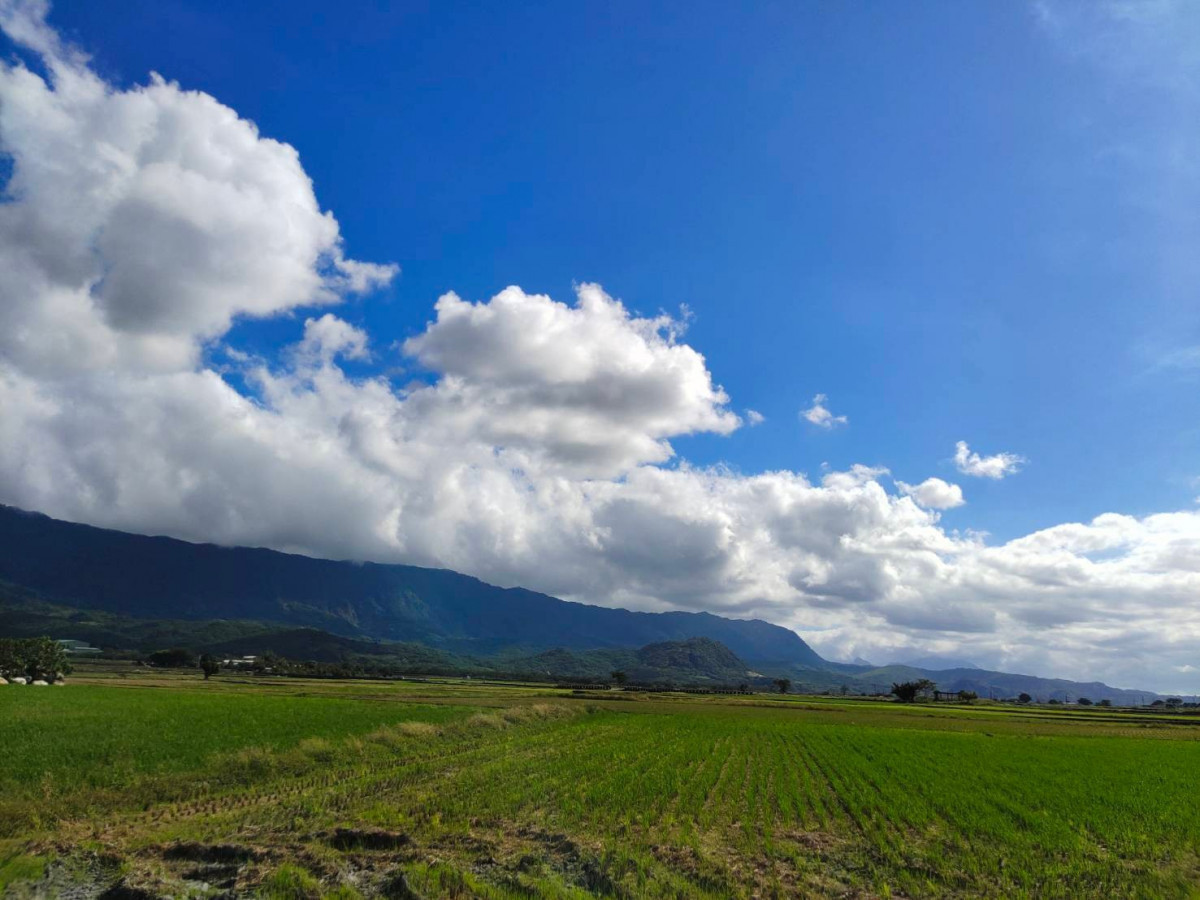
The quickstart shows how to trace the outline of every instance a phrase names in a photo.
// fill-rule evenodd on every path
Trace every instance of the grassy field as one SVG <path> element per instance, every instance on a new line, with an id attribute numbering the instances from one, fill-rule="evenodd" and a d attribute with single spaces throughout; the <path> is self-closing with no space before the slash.
<path id="1" fill-rule="evenodd" d="M 916 706 L 809 698 L 701 697 L 601 693 L 582 697 L 549 688 L 458 683 L 329 682 L 97 673 L 59 689 L 0 688 L 0 888 L 9 896 L 96 896 L 118 883 L 126 896 L 411 897 L 1127 896 L 1200 897 L 1200 807 L 1194 791 L 1200 768 L 1200 721 L 1108 711 Z"/>

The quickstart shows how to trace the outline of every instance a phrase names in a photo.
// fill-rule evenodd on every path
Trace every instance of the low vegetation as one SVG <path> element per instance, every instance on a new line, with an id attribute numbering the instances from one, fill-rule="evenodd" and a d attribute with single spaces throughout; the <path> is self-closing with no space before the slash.
<path id="1" fill-rule="evenodd" d="M 0 757 L 12 763 L 0 772 L 0 881 L 13 897 L 30 897 L 50 886 L 138 891 L 137 896 L 204 896 L 230 892 L 268 897 L 452 897 L 1187 896 L 1200 875 L 1200 812 L 1190 793 L 1200 759 L 1200 728 L 1187 716 L 1097 709 L 843 701 L 775 695 L 685 697 L 610 691 L 587 693 L 459 682 L 394 684 L 166 674 L 131 669 L 105 676 L 80 674 L 66 691 L 0 691 Z"/>

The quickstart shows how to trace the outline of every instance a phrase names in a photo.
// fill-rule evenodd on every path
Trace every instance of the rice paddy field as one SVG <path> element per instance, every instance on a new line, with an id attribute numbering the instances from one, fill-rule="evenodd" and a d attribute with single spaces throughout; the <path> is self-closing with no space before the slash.
<path id="1" fill-rule="evenodd" d="M 608 897 L 1200 897 L 1200 722 L 1188 716 L 989 706 L 929 706 L 799 697 L 727 697 L 598 692 L 590 695 L 533 686 L 458 683 L 308 681 L 230 676 L 150 675 L 112 669 L 83 674 L 63 688 L 0 688 L 0 894 L 6 897 L 553 898 Z"/>

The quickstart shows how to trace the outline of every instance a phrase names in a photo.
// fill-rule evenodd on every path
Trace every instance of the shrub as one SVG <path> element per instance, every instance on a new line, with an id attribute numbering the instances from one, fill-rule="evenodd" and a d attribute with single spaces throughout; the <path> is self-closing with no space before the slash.
<path id="1" fill-rule="evenodd" d="M 474 715 L 467 720 L 468 725 L 475 727 L 502 729 L 508 726 L 509 722 L 501 715 L 493 713 L 479 713 Z"/>
<path id="2" fill-rule="evenodd" d="M 333 761 L 336 755 L 334 747 L 329 740 L 322 738 L 306 738 L 299 743 L 298 750 L 303 754 L 319 762 L 327 763 Z"/>
<path id="3" fill-rule="evenodd" d="M 250 783 L 264 778 L 270 775 L 279 762 L 269 749 L 261 747 L 247 747 L 238 751 L 233 755 L 231 763 L 231 773 L 236 780 L 243 783 Z"/>

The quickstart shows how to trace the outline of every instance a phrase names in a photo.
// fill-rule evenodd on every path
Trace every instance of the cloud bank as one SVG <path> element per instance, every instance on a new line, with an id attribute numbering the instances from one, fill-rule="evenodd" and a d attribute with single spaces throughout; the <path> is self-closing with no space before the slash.
<path id="1" fill-rule="evenodd" d="M 321 208 L 293 147 L 268 138 L 213 98 L 156 77 L 125 91 L 105 83 L 45 25 L 43 4 L 0 2 L 0 26 L 42 64 L 38 72 L 18 62 L 0 64 L 0 148 L 14 163 L 0 221 L 0 501 L 102 526 L 330 556 L 448 566 L 505 585 L 520 584 L 573 599 L 648 609 L 696 609 L 765 618 L 796 628 L 825 652 L 887 659 L 897 649 L 966 655 L 982 664 L 1178 690 L 1200 684 L 1190 666 L 1200 648 L 1200 516 L 1189 511 L 1136 518 L 1114 514 L 1050 528 L 1001 545 L 942 527 L 939 511 L 963 503 L 961 488 L 935 478 L 887 491 L 885 469 L 857 466 L 816 479 L 787 470 L 751 474 L 693 466 L 677 458 L 671 440 L 692 433 L 729 434 L 744 424 L 675 319 L 639 317 L 597 285 L 581 285 L 570 303 L 510 287 L 481 303 L 448 294 L 437 300 L 430 323 L 400 350 L 432 377 L 398 389 L 384 374 L 351 376 L 395 353 L 331 311 L 345 296 L 387 283 L 396 268 L 347 257 L 335 218 Z M 307 317 L 298 340 L 268 360 L 224 343 L 232 321 L 301 311 Z M 988 473 L 1013 465 L 962 446 L 966 466 Z M 817 397 L 818 426 L 839 424 Z"/>

